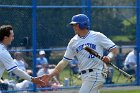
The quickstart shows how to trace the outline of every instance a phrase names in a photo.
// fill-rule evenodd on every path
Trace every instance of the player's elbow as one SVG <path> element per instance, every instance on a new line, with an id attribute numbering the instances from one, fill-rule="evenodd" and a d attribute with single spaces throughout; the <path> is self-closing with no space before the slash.
<path id="1" fill-rule="evenodd" d="M 119 53 L 119 51 L 117 47 L 110 50 L 110 52 L 111 52 L 115 55 Z"/>

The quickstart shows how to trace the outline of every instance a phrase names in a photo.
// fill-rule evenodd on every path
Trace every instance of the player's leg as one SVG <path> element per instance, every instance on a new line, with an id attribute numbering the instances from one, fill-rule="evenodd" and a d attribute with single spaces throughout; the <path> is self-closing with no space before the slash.
<path id="1" fill-rule="evenodd" d="M 79 93 L 99 93 L 99 92 L 103 85 L 103 82 L 91 81 L 84 81 L 82 84 L 81 89 L 80 87 Z"/>

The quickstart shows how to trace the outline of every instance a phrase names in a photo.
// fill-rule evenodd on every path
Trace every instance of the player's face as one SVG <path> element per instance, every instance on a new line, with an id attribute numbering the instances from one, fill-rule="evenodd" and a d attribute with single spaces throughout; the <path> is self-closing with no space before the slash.
<path id="1" fill-rule="evenodd" d="M 5 37 L 5 43 L 6 45 L 10 45 L 11 43 L 14 39 L 14 34 L 12 29 L 10 32 L 10 33 L 9 37 Z"/>
<path id="2" fill-rule="evenodd" d="M 73 26 L 73 30 L 75 31 L 75 34 L 79 34 L 79 25 L 77 24 L 73 24 L 75 25 L 71 25 Z"/>

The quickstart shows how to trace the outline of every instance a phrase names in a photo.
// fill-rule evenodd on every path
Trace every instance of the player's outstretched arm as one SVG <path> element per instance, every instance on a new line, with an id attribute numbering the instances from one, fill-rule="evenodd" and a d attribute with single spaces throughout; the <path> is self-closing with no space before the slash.
<path id="1" fill-rule="evenodd" d="M 18 68 L 17 68 L 12 71 L 12 72 L 21 78 L 23 78 L 24 79 L 32 82 L 39 85 L 40 86 L 45 86 L 47 84 L 38 77 L 33 77 L 29 75 L 25 72 L 21 70 Z"/>
<path id="2" fill-rule="evenodd" d="M 68 64 L 68 62 L 64 60 L 61 60 L 57 65 L 53 71 L 51 72 L 53 73 L 46 74 L 40 77 L 40 79 L 46 83 L 46 85 L 50 83 L 49 82 L 53 77 L 54 76 L 58 75 Z"/>

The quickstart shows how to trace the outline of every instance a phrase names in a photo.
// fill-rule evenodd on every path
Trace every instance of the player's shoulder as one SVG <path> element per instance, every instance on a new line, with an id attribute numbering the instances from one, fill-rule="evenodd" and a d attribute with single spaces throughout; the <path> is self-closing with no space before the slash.
<path id="1" fill-rule="evenodd" d="M 3 45 L 0 44 L 0 50 L 1 52 L 4 48 Z"/>
<path id="2" fill-rule="evenodd" d="M 127 54 L 130 56 L 136 55 L 134 53 L 134 52 L 135 51 L 132 51 Z"/>
<path id="3" fill-rule="evenodd" d="M 3 45 L 0 45 L 0 55 L 4 53 L 5 54 L 7 54 L 8 51 L 6 49 Z"/>
<path id="4" fill-rule="evenodd" d="M 72 37 L 69 43 L 70 44 L 71 44 L 77 41 L 79 37 L 78 37 L 77 33 L 74 37 L 73 35 L 73 39 Z"/>
<path id="5" fill-rule="evenodd" d="M 105 35 L 103 33 L 91 30 L 90 29 L 90 34 L 93 35 Z"/>

